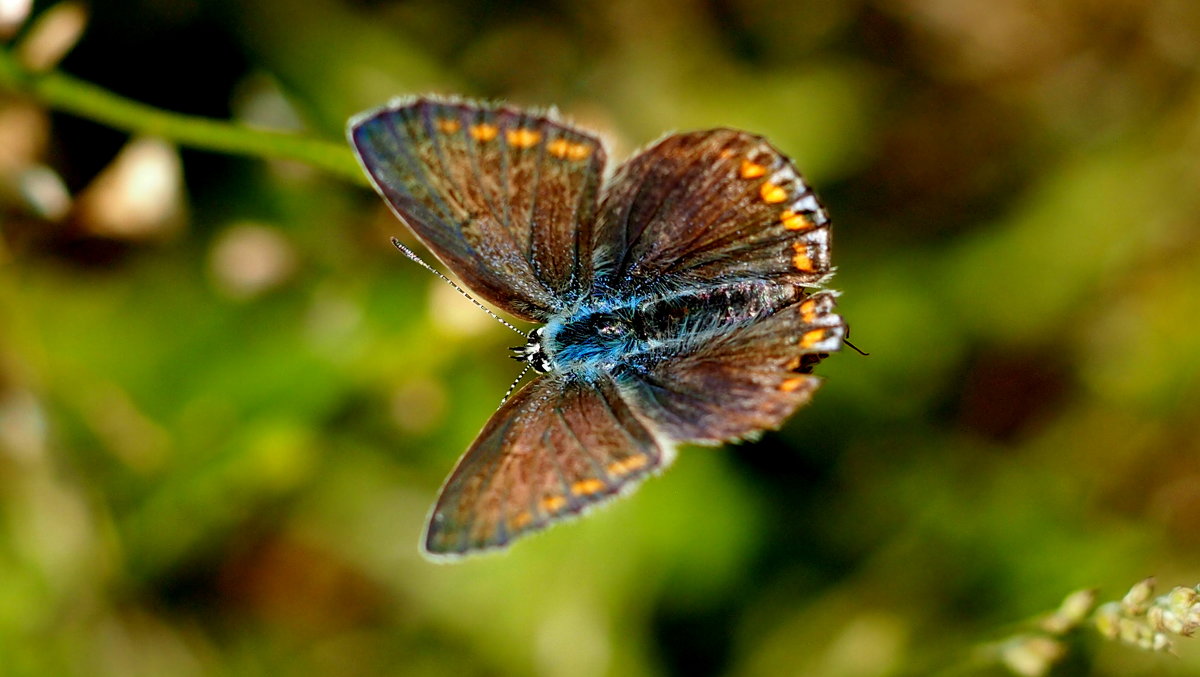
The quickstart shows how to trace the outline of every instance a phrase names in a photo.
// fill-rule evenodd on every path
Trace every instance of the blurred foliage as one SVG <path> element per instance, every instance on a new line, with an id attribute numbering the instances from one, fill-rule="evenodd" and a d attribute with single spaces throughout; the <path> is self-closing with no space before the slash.
<path id="1" fill-rule="evenodd" d="M 1191 0 L 966 0 L 596 0 L 347 2 L 96 0 L 62 51 L 37 47 L 66 74 L 160 109 L 339 141 L 347 116 L 401 94 L 435 91 L 555 106 L 582 125 L 603 131 L 619 159 L 668 130 L 731 125 L 764 134 L 797 160 L 835 217 L 842 312 L 869 358 L 840 353 L 819 366 L 827 385 L 781 432 L 725 450 L 685 449 L 672 470 L 611 508 L 518 545 L 510 554 L 439 567 L 419 558 L 415 542 L 435 490 L 516 375 L 504 349 L 513 337 L 388 246 L 388 235 L 412 239 L 367 189 L 300 163 L 223 155 L 141 138 L 48 108 L 36 98 L 0 90 L 0 675 L 827 675 L 1007 674 L 976 652 L 1077 589 L 1098 585 L 1111 598 L 1150 573 L 1169 586 L 1200 582 L 1200 5 Z M 1053 675 L 1200 674 L 1200 649 L 1181 639 L 1176 660 L 1083 635 Z M 30 51 L 21 0 L 0 0 L 0 39 Z"/>

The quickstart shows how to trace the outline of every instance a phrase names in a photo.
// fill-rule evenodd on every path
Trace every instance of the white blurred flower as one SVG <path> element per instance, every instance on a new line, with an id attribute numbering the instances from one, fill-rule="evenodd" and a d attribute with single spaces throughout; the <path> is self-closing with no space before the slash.
<path id="1" fill-rule="evenodd" d="M 76 213 L 81 229 L 92 235 L 117 239 L 136 240 L 155 239 L 173 234 L 183 227 L 183 165 L 174 146 L 160 139 L 143 137 L 132 140 L 78 197 Z"/>
<path id="2" fill-rule="evenodd" d="M 288 279 L 296 269 L 296 255 L 290 242 L 276 228 L 249 222 L 243 222 L 230 227 L 217 238 L 210 255 L 210 270 L 217 285 L 223 292 L 235 298 L 251 298 L 276 287 Z"/>
<path id="3" fill-rule="evenodd" d="M 13 36 L 23 24 L 28 17 L 32 6 L 32 0 L 0 0 L 0 39 L 7 39 Z"/>
<path id="4" fill-rule="evenodd" d="M 88 19 L 87 11 L 82 3 L 67 1 L 54 6 L 39 15 L 35 20 L 17 49 L 17 56 L 26 69 L 35 72 L 43 72 L 53 69 L 77 43 L 86 27 Z"/>

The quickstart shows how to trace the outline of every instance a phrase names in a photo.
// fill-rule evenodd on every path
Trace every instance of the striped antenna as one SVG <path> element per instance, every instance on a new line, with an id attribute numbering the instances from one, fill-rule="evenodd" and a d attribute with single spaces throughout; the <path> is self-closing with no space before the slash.
<path id="1" fill-rule="evenodd" d="M 522 331 L 496 314 L 477 300 L 452 280 L 439 271 L 430 266 L 396 238 L 392 237 L 391 242 L 398 250 L 411 260 L 440 278 L 490 316 L 508 328 L 526 338 L 528 333 Z"/>

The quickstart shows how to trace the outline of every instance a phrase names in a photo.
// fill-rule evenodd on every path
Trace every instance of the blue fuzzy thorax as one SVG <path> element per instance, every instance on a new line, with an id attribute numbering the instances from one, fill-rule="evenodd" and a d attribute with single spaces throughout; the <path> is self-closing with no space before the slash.
<path id="1" fill-rule="evenodd" d="M 745 281 L 614 298 L 591 296 L 571 309 L 550 318 L 543 329 L 541 344 L 557 373 L 586 378 L 598 372 L 612 372 L 618 368 L 640 371 L 664 359 L 691 353 L 696 346 L 704 344 L 733 329 L 756 321 L 795 301 L 801 290 L 756 281 Z"/>
<path id="2" fill-rule="evenodd" d="M 593 305 L 580 306 L 571 313 L 552 317 L 545 326 L 543 343 L 557 370 L 562 372 L 589 371 L 596 369 L 609 369 L 628 360 L 630 356 L 642 351 L 644 341 L 635 333 L 631 321 L 643 299 L 631 299 L 621 303 L 603 302 Z"/>

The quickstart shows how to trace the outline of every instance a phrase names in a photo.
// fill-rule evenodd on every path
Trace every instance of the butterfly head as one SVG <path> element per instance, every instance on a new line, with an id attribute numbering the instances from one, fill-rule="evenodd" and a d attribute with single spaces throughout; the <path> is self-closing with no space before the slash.
<path id="1" fill-rule="evenodd" d="M 523 346 L 517 346 L 510 349 L 513 353 L 512 358 L 517 361 L 526 362 L 538 373 L 546 373 L 552 370 L 554 365 L 544 346 L 543 339 L 545 327 L 539 327 L 529 332 L 527 343 Z"/>

